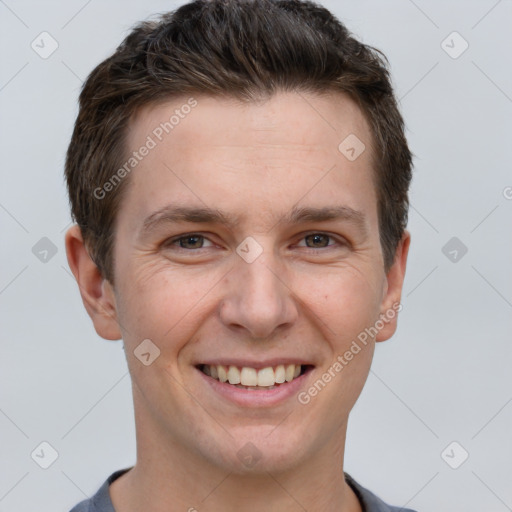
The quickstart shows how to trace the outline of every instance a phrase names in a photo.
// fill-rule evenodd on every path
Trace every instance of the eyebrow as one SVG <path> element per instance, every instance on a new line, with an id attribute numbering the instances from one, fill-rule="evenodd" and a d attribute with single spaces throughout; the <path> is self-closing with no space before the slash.
<path id="1" fill-rule="evenodd" d="M 140 231 L 141 235 L 149 233 L 162 224 L 179 223 L 179 222 L 220 224 L 232 229 L 241 222 L 241 215 L 230 214 L 217 209 L 206 207 L 195 207 L 172 205 L 168 205 L 151 214 L 145 219 Z M 277 223 L 282 223 L 290 225 L 311 222 L 321 222 L 337 220 L 351 223 L 366 236 L 368 232 L 366 217 L 362 212 L 349 207 L 336 205 L 318 208 L 310 207 L 295 207 L 281 218 Z"/>

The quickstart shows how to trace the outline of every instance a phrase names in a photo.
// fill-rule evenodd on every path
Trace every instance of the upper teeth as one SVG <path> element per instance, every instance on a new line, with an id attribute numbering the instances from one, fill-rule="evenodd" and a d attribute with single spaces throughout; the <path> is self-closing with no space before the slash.
<path id="1" fill-rule="evenodd" d="M 235 366 L 213 365 L 203 365 L 202 369 L 204 373 L 222 382 L 228 382 L 235 385 L 240 384 L 246 386 L 259 386 L 268 387 L 291 381 L 300 375 L 301 371 L 301 365 L 290 364 L 286 365 L 280 365 L 274 367 L 267 367 L 259 370 L 249 367 L 242 367 L 241 370 Z"/>

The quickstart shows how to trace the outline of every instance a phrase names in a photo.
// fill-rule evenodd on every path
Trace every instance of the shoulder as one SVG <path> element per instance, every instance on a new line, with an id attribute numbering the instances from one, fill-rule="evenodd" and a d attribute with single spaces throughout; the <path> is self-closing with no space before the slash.
<path id="1" fill-rule="evenodd" d="M 346 481 L 354 491 L 361 503 L 364 512 L 417 512 L 410 509 L 388 505 L 373 493 L 359 484 L 348 474 L 344 472 Z"/>
<path id="2" fill-rule="evenodd" d="M 131 468 L 125 468 L 112 473 L 105 481 L 94 495 L 90 498 L 82 501 L 75 505 L 70 512 L 115 512 L 110 498 L 109 489 L 110 484 Z M 370 491 L 362 486 L 353 479 L 349 474 L 345 473 L 345 478 L 348 484 L 354 491 L 361 503 L 363 508 L 363 512 L 416 512 L 414 510 L 391 506 L 387 504 Z"/>
<path id="3" fill-rule="evenodd" d="M 80 502 L 72 508 L 70 512 L 115 512 L 110 498 L 109 489 L 110 484 L 131 468 L 126 468 L 114 472 L 109 476 L 94 495 L 90 498 Z"/>

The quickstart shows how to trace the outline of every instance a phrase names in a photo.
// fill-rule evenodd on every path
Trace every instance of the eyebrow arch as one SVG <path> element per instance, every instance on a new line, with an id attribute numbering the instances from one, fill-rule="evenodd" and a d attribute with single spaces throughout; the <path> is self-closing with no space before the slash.
<path id="1" fill-rule="evenodd" d="M 206 207 L 196 207 L 168 205 L 151 214 L 145 219 L 139 234 L 149 233 L 161 224 L 183 222 L 221 224 L 231 229 L 240 223 L 240 216 L 223 212 L 217 209 Z M 295 207 L 278 221 L 290 225 L 311 222 L 322 222 L 334 220 L 342 220 L 351 223 L 366 236 L 368 232 L 365 214 L 348 206 L 331 206 L 318 208 L 312 207 Z"/>

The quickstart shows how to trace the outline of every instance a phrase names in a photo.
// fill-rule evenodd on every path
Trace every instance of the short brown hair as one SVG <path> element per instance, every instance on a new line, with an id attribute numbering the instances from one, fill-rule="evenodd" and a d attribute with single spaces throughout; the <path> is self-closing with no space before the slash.
<path id="1" fill-rule="evenodd" d="M 136 26 L 111 56 L 98 65 L 89 75 L 81 90 L 78 115 L 67 154 L 65 169 L 72 216 L 81 229 L 88 251 L 105 278 L 114 283 L 113 246 L 116 216 L 128 179 L 124 179 L 103 197 L 99 199 L 95 191 L 110 179 L 126 158 L 126 138 L 130 119 L 141 107 L 185 94 L 202 94 L 231 97 L 246 101 L 268 98 L 278 91 L 321 93 L 336 91 L 346 93 L 357 102 L 369 122 L 373 139 L 374 181 L 378 199 L 379 231 L 386 272 L 392 264 L 396 248 L 408 223 L 408 193 L 412 172 L 412 158 L 404 133 L 404 124 L 395 99 L 384 55 L 379 51 L 356 40 L 339 20 L 323 7 L 310 1 L 294 0 L 195 0 L 161 16 L 157 21 L 145 21 Z"/>

